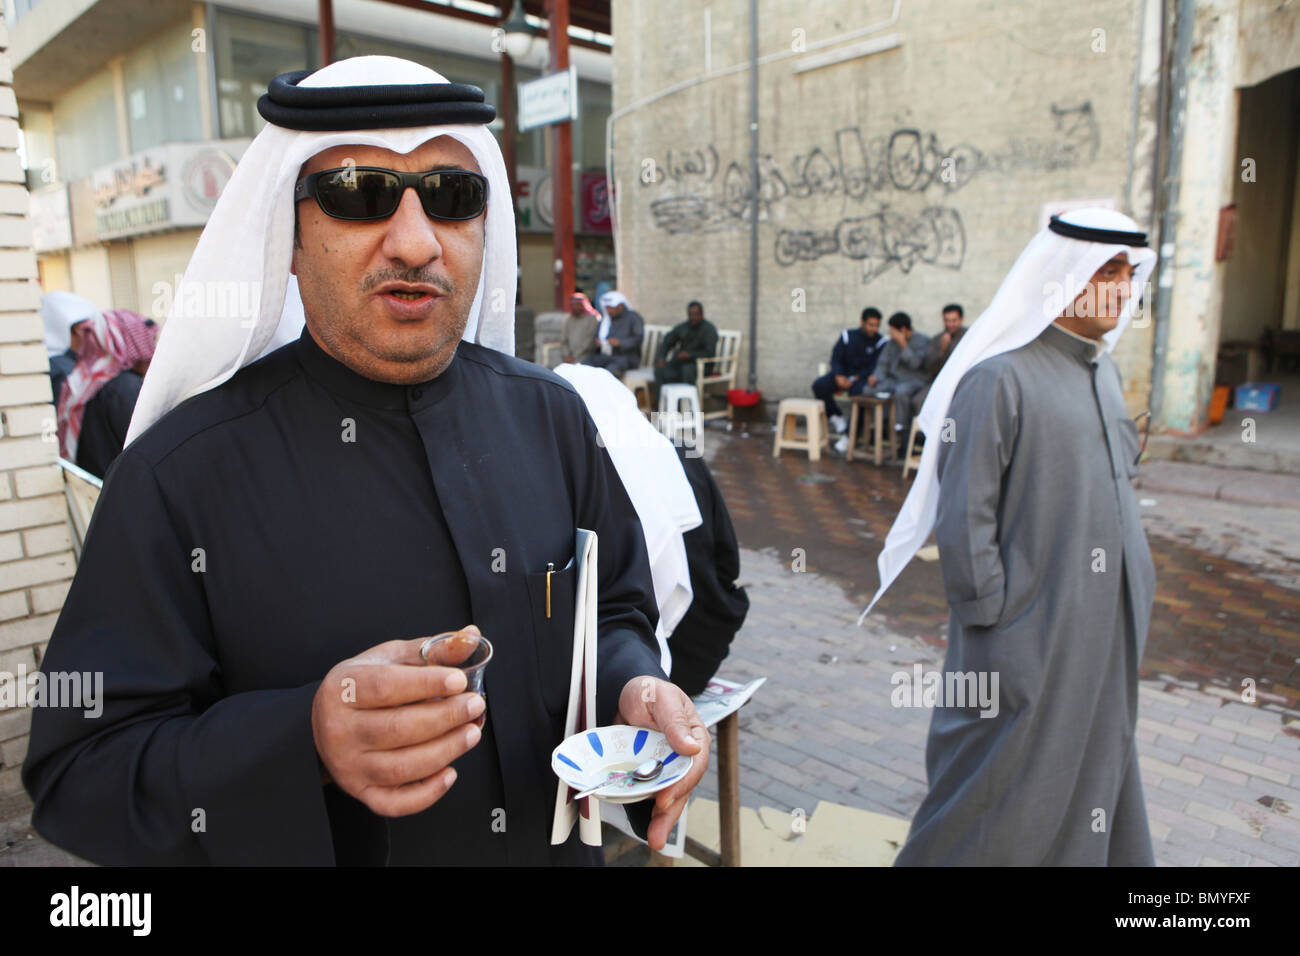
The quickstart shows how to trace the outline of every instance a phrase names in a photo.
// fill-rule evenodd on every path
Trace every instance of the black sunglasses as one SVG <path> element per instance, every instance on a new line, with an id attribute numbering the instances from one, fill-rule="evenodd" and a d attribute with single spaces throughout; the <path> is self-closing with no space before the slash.
<path id="1" fill-rule="evenodd" d="M 457 221 L 474 219 L 483 213 L 487 205 L 488 180 L 478 173 L 459 169 L 436 169 L 423 172 L 402 172 L 376 167 L 348 166 L 311 173 L 297 182 L 294 197 L 295 202 L 313 197 L 324 213 L 336 219 L 359 221 L 384 219 L 395 213 L 407 188 L 415 188 L 426 214 L 433 219 Z"/>

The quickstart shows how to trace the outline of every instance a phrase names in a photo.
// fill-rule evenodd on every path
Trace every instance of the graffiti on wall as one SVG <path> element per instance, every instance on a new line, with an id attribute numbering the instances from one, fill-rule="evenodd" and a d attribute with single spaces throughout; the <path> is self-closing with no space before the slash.
<path id="1" fill-rule="evenodd" d="M 837 254 L 863 263 L 863 281 L 868 282 L 894 266 L 906 275 L 919 263 L 956 270 L 961 268 L 965 253 L 965 235 L 963 223 L 957 209 L 932 205 L 914 216 L 887 207 L 867 216 L 843 218 L 832 230 L 780 230 L 775 240 L 775 259 L 779 265 L 788 266 Z"/>
<path id="2" fill-rule="evenodd" d="M 714 144 L 674 146 L 642 162 L 641 186 L 672 193 L 650 199 L 649 210 L 654 227 L 673 235 L 707 233 L 745 228 L 756 198 L 760 222 L 797 210 L 784 204 L 828 198 L 876 205 L 822 229 L 781 229 L 775 243 L 775 261 L 784 267 L 837 254 L 863 263 L 865 282 L 895 265 L 906 274 L 917 262 L 959 270 L 965 254 L 965 234 L 957 209 L 933 201 L 954 194 L 981 175 L 1065 169 L 1092 162 L 1099 151 L 1099 129 L 1090 101 L 1076 106 L 1050 106 L 1050 126 L 1042 135 L 1015 138 L 1001 151 L 985 151 L 967 142 L 946 146 L 938 134 L 906 126 L 867 141 L 858 125 L 835 130 L 832 142 L 814 144 L 806 151 L 794 153 L 784 166 L 771 153 L 759 157 L 756 183 L 746 164 L 734 160 L 724 164 Z M 932 203 L 914 215 L 893 209 L 891 205 L 910 193 Z"/>

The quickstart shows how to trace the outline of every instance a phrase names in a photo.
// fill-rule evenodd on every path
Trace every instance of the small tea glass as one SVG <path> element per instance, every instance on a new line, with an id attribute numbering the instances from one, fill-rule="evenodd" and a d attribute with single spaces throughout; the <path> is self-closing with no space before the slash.
<path id="1" fill-rule="evenodd" d="M 426 664 L 459 668 L 465 673 L 467 684 L 466 691 L 480 694 L 486 701 L 486 695 L 483 689 L 485 670 L 492 657 L 493 651 L 491 643 L 480 635 L 447 632 L 426 639 L 420 647 L 420 656 Z M 486 710 L 472 722 L 480 728 L 484 725 Z"/>

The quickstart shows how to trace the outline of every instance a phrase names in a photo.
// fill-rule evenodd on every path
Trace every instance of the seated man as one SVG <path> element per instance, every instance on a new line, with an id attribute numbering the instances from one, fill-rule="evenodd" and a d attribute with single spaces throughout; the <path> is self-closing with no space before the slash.
<path id="1" fill-rule="evenodd" d="M 697 359 L 713 357 L 717 349 L 718 333 L 716 327 L 704 318 L 703 305 L 696 300 L 688 304 L 688 319 L 674 327 L 664 338 L 654 371 L 655 389 L 654 402 L 658 401 L 658 393 L 664 384 L 675 383 L 694 383 L 696 379 Z"/>
<path id="2" fill-rule="evenodd" d="M 570 297 L 569 314 L 565 317 L 562 334 L 563 363 L 577 364 L 597 352 L 598 347 L 596 335 L 601 321 L 601 316 L 583 293 L 576 292 Z"/>
<path id="3" fill-rule="evenodd" d="M 875 307 L 868 307 L 861 313 L 859 329 L 844 329 L 832 350 L 830 373 L 816 379 L 812 385 L 814 396 L 824 402 L 829 422 L 836 432 L 842 434 L 847 431 L 847 422 L 834 396 L 836 392 L 847 390 L 850 396 L 857 395 L 867 388 L 867 379 L 875 369 L 877 361 L 886 341 L 878 332 L 882 315 Z"/>
<path id="4" fill-rule="evenodd" d="M 598 335 L 601 349 L 586 359 L 582 364 L 603 368 L 617 376 L 630 369 L 639 367 L 644 328 L 643 318 L 638 313 L 630 308 L 630 303 L 621 293 L 612 290 L 602 295 L 601 304 L 606 313 L 606 319 L 601 323 Z"/>
<path id="5" fill-rule="evenodd" d="M 894 403 L 894 430 L 905 438 L 912 419 L 911 399 L 914 393 L 928 385 L 931 379 L 924 370 L 924 363 L 930 343 L 929 337 L 913 330 L 910 318 L 906 313 L 897 312 L 888 319 L 890 340 L 882 351 L 875 374 L 868 377 L 868 387 L 893 393 Z M 905 452 L 899 443 L 897 452 L 900 457 Z"/>
<path id="6" fill-rule="evenodd" d="M 942 317 L 944 332 L 931 340 L 924 363 L 923 368 L 932 383 L 948 359 L 964 332 L 963 319 L 964 313 L 961 305 L 953 303 L 945 306 L 942 311 Z M 930 385 L 928 384 L 913 394 L 911 402 L 912 411 L 914 415 L 919 412 L 929 393 Z"/>

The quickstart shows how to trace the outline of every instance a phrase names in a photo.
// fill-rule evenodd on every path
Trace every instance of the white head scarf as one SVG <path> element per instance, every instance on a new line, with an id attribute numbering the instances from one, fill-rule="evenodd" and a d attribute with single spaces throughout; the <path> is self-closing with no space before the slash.
<path id="1" fill-rule="evenodd" d="M 611 306 L 622 306 L 629 309 L 630 304 L 623 294 L 615 290 L 609 290 L 600 297 L 600 309 L 602 317 L 597 333 L 597 337 L 603 347 L 606 343 L 608 338 L 611 318 L 608 311 Z"/>
<path id="2" fill-rule="evenodd" d="M 61 355 L 70 348 L 72 325 L 100 316 L 102 311 L 88 300 L 71 292 L 53 291 L 41 296 L 40 312 L 44 328 L 44 342 L 49 357 Z"/>
<path id="3" fill-rule="evenodd" d="M 692 489 L 673 445 L 639 411 L 633 393 L 605 369 L 562 363 L 554 372 L 569 381 L 581 395 L 626 489 L 641 522 L 649 556 L 659 619 L 656 635 L 661 649 L 661 664 L 665 674 L 671 673 L 671 655 L 666 641 L 688 609 L 694 597 L 682 533 L 702 525 L 702 518 Z"/>
<path id="4" fill-rule="evenodd" d="M 274 344 L 290 341 L 301 330 L 301 303 L 288 296 L 294 229 L 294 187 L 302 164 L 323 150 L 342 145 L 368 145 L 406 154 L 438 135 L 450 136 L 469 148 L 489 182 L 483 268 L 463 339 L 513 355 L 516 253 L 514 212 L 502 154 L 494 135 L 483 125 L 453 124 L 396 129 L 316 132 L 265 126 L 243 155 L 201 235 L 161 335 L 154 361 L 143 385 L 127 437 L 128 443 L 183 400 L 219 385 Z M 391 56 L 365 56 L 338 61 L 301 80 L 301 87 L 326 87 L 444 83 L 446 78 L 426 67 Z M 232 299 L 242 307 L 229 308 Z"/>
<path id="5" fill-rule="evenodd" d="M 1106 349 L 1111 351 L 1128 324 L 1155 267 L 1156 253 L 1148 248 L 1068 238 L 1044 228 L 1029 242 L 986 309 L 963 335 L 932 385 L 917 420 L 919 429 L 928 437 L 939 435 L 958 383 L 970 368 L 990 357 L 1019 348 L 1033 341 L 1067 308 L 1102 265 L 1122 252 L 1135 267 L 1133 294 L 1124 307 L 1115 329 L 1103 336 Z M 926 441 L 914 482 L 888 535 L 878 561 L 881 586 L 858 621 L 862 621 L 928 537 L 936 521 L 939 492 L 937 465 L 940 441 Z M 1140 232 L 1135 221 L 1117 211 L 1095 208 L 1071 211 L 1059 217 L 1068 223 L 1096 229 L 1127 232 Z"/>

